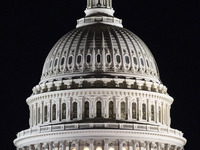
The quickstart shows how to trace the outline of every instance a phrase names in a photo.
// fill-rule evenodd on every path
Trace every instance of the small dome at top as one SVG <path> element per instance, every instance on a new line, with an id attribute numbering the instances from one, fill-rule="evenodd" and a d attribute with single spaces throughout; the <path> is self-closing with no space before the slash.
<path id="1" fill-rule="evenodd" d="M 45 62 L 40 83 L 45 83 L 49 81 L 63 80 L 64 79 L 82 78 L 91 76 L 92 77 L 102 77 L 123 78 L 127 78 L 151 81 L 160 83 L 159 72 L 157 68 L 157 65 L 153 56 L 148 48 L 140 38 L 130 31 L 124 28 L 107 24 L 99 23 L 95 23 L 95 24 L 79 27 L 71 31 L 65 35 L 57 42 L 48 55 Z"/>

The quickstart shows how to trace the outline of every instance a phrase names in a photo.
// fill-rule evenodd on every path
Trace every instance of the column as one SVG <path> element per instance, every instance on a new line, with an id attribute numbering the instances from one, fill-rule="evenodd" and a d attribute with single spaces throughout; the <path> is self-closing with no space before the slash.
<path id="1" fill-rule="evenodd" d="M 167 144 L 166 146 L 166 150 L 170 150 L 171 145 Z"/>
<path id="2" fill-rule="evenodd" d="M 50 142 L 49 145 L 49 150 L 53 150 L 53 142 Z"/>
<path id="3" fill-rule="evenodd" d="M 48 115 L 47 121 L 50 122 L 51 122 L 51 102 L 52 104 L 51 99 L 48 104 L 48 112 L 47 117 Z"/>
<path id="4" fill-rule="evenodd" d="M 129 108 L 130 108 L 129 105 L 128 97 L 125 98 L 126 102 L 126 119 L 130 119 L 130 114 L 129 111 L 130 113 Z"/>
<path id="5" fill-rule="evenodd" d="M 136 141 L 132 141 L 133 145 L 133 150 L 136 150 L 136 144 L 137 142 Z"/>
<path id="6" fill-rule="evenodd" d="M 159 117 L 158 112 L 159 114 L 157 99 L 155 102 L 155 121 L 157 124 L 159 120 L 158 119 L 158 115 Z"/>
<path id="7" fill-rule="evenodd" d="M 108 139 L 104 139 L 104 150 L 108 150 L 108 144 L 109 140 Z"/>
<path id="8" fill-rule="evenodd" d="M 79 140 L 76 140 L 75 143 L 75 149 L 78 150 L 79 150 Z"/>
<path id="9" fill-rule="evenodd" d="M 94 150 L 94 140 L 89 140 L 89 142 L 90 146 L 89 144 L 90 150 Z"/>
<path id="10" fill-rule="evenodd" d="M 123 142 L 124 141 L 120 140 L 117 142 L 119 143 L 118 150 L 122 150 L 123 146 L 123 144 L 122 146 Z"/>
<path id="11" fill-rule="evenodd" d="M 53 145 L 53 150 L 59 150 L 59 142 L 54 142 Z"/>
<path id="12" fill-rule="evenodd" d="M 79 97 L 78 100 L 78 108 L 77 106 L 78 110 L 77 109 L 78 113 L 77 111 L 78 115 L 78 119 L 77 117 L 78 120 L 82 120 L 82 115 L 83 117 L 82 110 L 83 110 L 82 107 L 83 109 L 82 97 Z"/>
<path id="13" fill-rule="evenodd" d="M 147 120 L 148 122 L 151 121 L 151 108 L 150 103 L 148 98 L 147 101 Z"/>
<path id="14" fill-rule="evenodd" d="M 143 111 L 139 108 L 141 108 L 141 104 L 139 98 L 137 98 L 137 120 L 141 121 L 142 119 L 142 112 L 140 111 Z"/>
<path id="15" fill-rule="evenodd" d="M 43 119 L 44 109 L 44 102 L 42 101 L 40 109 L 40 123 L 42 124 L 43 123 Z"/>
<path id="16" fill-rule="evenodd" d="M 149 146 L 150 144 L 151 143 L 147 141 L 145 142 L 146 144 L 146 150 L 150 150 Z"/>
<path id="17" fill-rule="evenodd" d="M 30 127 L 34 126 L 33 125 L 33 116 L 32 118 L 33 114 L 33 111 L 32 113 L 33 109 L 32 106 L 29 106 L 30 113 L 29 122 Z"/>
<path id="18" fill-rule="evenodd" d="M 89 111 L 89 118 L 93 118 L 96 117 L 95 108 L 96 107 L 95 104 L 96 106 L 95 102 L 95 98 L 91 97 L 90 98 L 90 102 L 89 106 L 90 104 Z"/>
<path id="19" fill-rule="evenodd" d="M 116 119 L 120 119 L 120 109 L 119 105 L 120 107 L 119 101 L 119 97 L 115 97 L 115 106 L 114 106 L 116 109 L 115 108 L 116 112 Z"/>
<path id="20" fill-rule="evenodd" d="M 132 141 L 130 141 L 128 142 L 129 146 L 128 144 L 128 150 L 133 150 L 133 145 Z"/>
<path id="21" fill-rule="evenodd" d="M 162 101 L 161 108 L 161 121 L 163 125 L 164 123 L 164 103 Z"/>

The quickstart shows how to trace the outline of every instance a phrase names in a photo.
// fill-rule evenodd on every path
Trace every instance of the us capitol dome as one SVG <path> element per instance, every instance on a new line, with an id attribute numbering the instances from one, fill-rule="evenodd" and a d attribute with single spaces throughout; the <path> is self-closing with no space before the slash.
<path id="1" fill-rule="evenodd" d="M 29 128 L 18 133 L 14 143 L 18 150 L 184 150 L 184 146 L 186 142 L 182 132 L 171 128 L 170 109 L 174 99 L 167 94 L 167 87 L 163 85 L 160 79 L 159 72 L 156 62 L 151 52 L 142 40 L 133 33 L 122 26 L 122 20 L 114 17 L 114 11 L 112 7 L 112 0 L 87 0 L 86 16 L 78 20 L 76 28 L 63 36 L 52 48 L 45 61 L 41 77 L 39 84 L 34 87 L 32 95 L 26 100 L 30 110 Z"/>

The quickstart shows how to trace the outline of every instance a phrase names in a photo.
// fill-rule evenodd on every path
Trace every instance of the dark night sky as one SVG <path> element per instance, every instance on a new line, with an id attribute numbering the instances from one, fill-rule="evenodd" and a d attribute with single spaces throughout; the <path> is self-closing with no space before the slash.
<path id="1" fill-rule="evenodd" d="M 199 64 L 199 56 L 200 32 L 199 28 L 200 24 L 200 0 L 169 0 L 165 1 L 147 0 L 113 0 L 113 6 L 116 12 L 115 16 L 122 19 L 124 27 L 132 31 L 142 39 L 148 46 L 152 52 L 157 62 L 160 72 L 162 82 L 168 87 L 168 92 L 175 100 L 172 106 L 171 112 L 172 124 L 172 128 L 178 129 L 184 132 L 188 141 L 185 150 L 200 149 L 199 139 L 200 135 L 199 122 L 200 124 L 199 100 L 198 96 L 200 92 Z M 12 142 L 17 132 L 28 128 L 29 111 L 25 101 L 31 94 L 32 87 L 38 84 L 42 70 L 43 64 L 47 55 L 51 48 L 60 37 L 72 29 L 76 27 L 76 20 L 84 16 L 84 12 L 86 4 L 86 0 L 33 0 L 29 1 L 25 0 L 14 0 L 1 3 L 1 19 L 0 23 L 1 27 L 0 29 L 1 71 L 1 114 L 3 114 L 1 120 L 1 149 L 8 150 L 14 150 L 15 148 Z"/>

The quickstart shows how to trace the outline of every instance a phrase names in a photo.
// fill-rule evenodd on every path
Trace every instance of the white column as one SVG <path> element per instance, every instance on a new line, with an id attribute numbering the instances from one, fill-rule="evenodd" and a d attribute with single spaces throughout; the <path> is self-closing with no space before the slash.
<path id="1" fill-rule="evenodd" d="M 159 122 L 158 118 L 159 116 L 159 112 L 157 100 L 155 102 L 155 122 L 158 123 Z"/>
<path id="2" fill-rule="evenodd" d="M 145 144 L 146 142 L 146 150 L 151 150 L 149 148 L 150 142 L 146 141 Z"/>
<path id="3" fill-rule="evenodd" d="M 75 143 L 75 149 L 78 150 L 79 150 L 79 140 L 76 140 Z"/>
<path id="4" fill-rule="evenodd" d="M 164 123 L 164 103 L 162 101 L 161 108 L 161 121 L 163 125 Z"/>
<path id="5" fill-rule="evenodd" d="M 133 141 L 133 150 L 136 150 L 136 141 Z"/>
<path id="6" fill-rule="evenodd" d="M 117 150 L 122 150 L 123 146 L 122 143 L 123 145 L 123 141 L 121 140 L 117 141 L 119 142 L 119 149 Z"/>
<path id="7" fill-rule="evenodd" d="M 49 150 L 53 150 L 53 142 L 50 142 L 49 145 Z"/>
<path id="8" fill-rule="evenodd" d="M 78 113 L 78 119 L 81 120 L 82 120 L 83 113 L 82 112 L 83 109 L 81 108 L 83 108 L 82 97 L 79 97 L 78 100 L 78 108 L 77 106 L 78 110 L 77 109 Z"/>
<path id="9" fill-rule="evenodd" d="M 142 119 L 142 113 L 140 100 L 141 99 L 137 98 L 137 120 L 141 121 Z"/>
<path id="10" fill-rule="evenodd" d="M 150 103 L 148 98 L 147 101 L 147 120 L 148 122 L 151 121 L 151 108 Z"/>
<path id="11" fill-rule="evenodd" d="M 108 150 L 108 144 L 109 140 L 108 139 L 104 139 L 104 150 Z"/>
<path id="12" fill-rule="evenodd" d="M 47 121 L 50 122 L 51 122 L 51 102 L 52 104 L 51 99 L 48 104 L 48 109 L 47 118 L 48 116 Z"/>
<path id="13" fill-rule="evenodd" d="M 89 145 L 90 143 L 89 147 L 90 145 L 90 150 L 94 150 L 94 140 L 89 140 Z"/>

